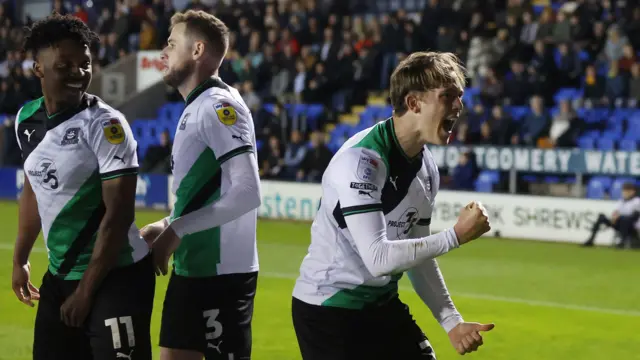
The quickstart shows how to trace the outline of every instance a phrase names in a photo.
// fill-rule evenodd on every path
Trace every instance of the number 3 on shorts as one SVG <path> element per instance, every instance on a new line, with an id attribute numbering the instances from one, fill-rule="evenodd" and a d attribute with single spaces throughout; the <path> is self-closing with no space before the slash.
<path id="1" fill-rule="evenodd" d="M 220 309 L 211 309 L 203 312 L 203 316 L 206 320 L 206 328 L 214 330 L 210 332 L 206 332 L 206 340 L 212 340 L 216 339 L 222 335 L 223 331 L 223 324 L 216 320 L 216 319 L 220 312 Z"/>

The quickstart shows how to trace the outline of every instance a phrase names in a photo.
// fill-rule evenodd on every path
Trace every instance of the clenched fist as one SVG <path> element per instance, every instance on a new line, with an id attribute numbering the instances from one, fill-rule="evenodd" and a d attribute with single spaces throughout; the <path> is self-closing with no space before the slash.
<path id="1" fill-rule="evenodd" d="M 476 239 L 487 232 L 491 229 L 487 212 L 480 202 L 473 201 L 461 210 L 456 225 L 454 226 L 454 230 L 458 238 L 458 241 L 460 245 Z"/>

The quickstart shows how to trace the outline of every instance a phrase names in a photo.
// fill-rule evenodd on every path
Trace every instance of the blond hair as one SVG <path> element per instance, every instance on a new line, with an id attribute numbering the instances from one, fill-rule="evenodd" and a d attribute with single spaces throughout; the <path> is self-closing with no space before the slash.
<path id="1" fill-rule="evenodd" d="M 405 97 L 412 92 L 424 92 L 439 88 L 453 85 L 458 86 L 463 89 L 466 83 L 465 70 L 457 57 L 452 53 L 426 52 L 417 52 L 410 55 L 399 63 L 391 75 L 390 84 L 390 101 L 396 115 L 402 116 L 407 110 L 405 103 Z"/>
<path id="2" fill-rule="evenodd" d="M 221 61 L 226 53 L 229 43 L 229 29 L 220 19 L 213 15 L 200 10 L 197 11 L 189 10 L 183 13 L 177 12 L 171 18 L 171 29 L 178 24 L 183 23 L 186 25 L 186 33 L 190 35 L 201 36 L 215 57 Z"/>

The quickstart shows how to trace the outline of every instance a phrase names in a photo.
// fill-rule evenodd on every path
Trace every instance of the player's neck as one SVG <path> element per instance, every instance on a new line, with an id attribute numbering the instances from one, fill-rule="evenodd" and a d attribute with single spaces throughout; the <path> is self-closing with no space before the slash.
<path id="1" fill-rule="evenodd" d="M 46 113 L 48 117 L 53 117 L 53 116 L 62 112 L 68 109 L 77 107 L 80 103 L 80 98 L 77 103 L 73 104 L 62 102 L 57 102 L 50 98 L 44 95 L 44 102 Z"/>
<path id="2" fill-rule="evenodd" d="M 218 77 L 218 70 L 216 69 L 213 73 L 210 71 L 196 71 L 189 76 L 178 88 L 178 90 L 184 100 L 187 101 L 190 94 L 198 87 L 207 80 L 213 77 Z"/>
<path id="3" fill-rule="evenodd" d="M 398 144 L 407 156 L 407 157 L 412 158 L 420 154 L 423 148 L 423 144 L 421 140 L 420 132 L 412 126 L 412 122 L 408 121 L 405 119 L 394 117 L 393 120 L 393 127 Z"/>

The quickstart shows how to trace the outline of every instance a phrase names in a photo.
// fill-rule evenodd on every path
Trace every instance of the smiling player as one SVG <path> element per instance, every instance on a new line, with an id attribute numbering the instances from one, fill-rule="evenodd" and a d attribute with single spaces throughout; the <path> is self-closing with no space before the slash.
<path id="1" fill-rule="evenodd" d="M 41 82 L 44 96 L 23 106 L 17 114 L 16 133 L 24 161 L 25 183 L 19 202 L 19 230 L 14 253 L 12 286 L 17 298 L 31 306 L 39 298 L 34 333 L 33 359 L 112 359 L 124 357 L 151 360 L 150 324 L 153 302 L 155 279 L 149 249 L 134 223 L 134 210 L 138 162 L 136 155 L 136 142 L 123 115 L 96 97 L 85 92 L 91 81 L 91 57 L 89 46 L 98 38 L 80 19 L 56 14 L 35 23 L 25 41 L 24 49 L 35 54 L 34 72 Z M 49 266 L 39 290 L 30 282 L 29 255 L 41 229 L 48 249 Z"/>
<path id="2" fill-rule="evenodd" d="M 416 291 L 448 334 L 453 345 L 460 354 L 476 350 L 482 343 L 480 332 L 492 329 L 493 325 L 464 322 L 451 299 L 437 264 L 434 258 L 477 238 L 490 229 L 485 209 L 478 203 L 472 202 L 463 209 L 454 227 L 433 235 L 429 227 L 440 180 L 438 169 L 426 144 L 445 145 L 462 109 L 461 98 L 465 81 L 462 67 L 452 53 L 419 52 L 411 55 L 400 63 L 391 76 L 390 98 L 394 110 L 391 118 L 355 135 L 346 142 L 333 158 L 322 179 L 323 194 L 320 208 L 311 228 L 311 243 L 308 254 L 303 261 L 293 294 L 292 312 L 294 325 L 302 355 L 304 360 L 395 359 L 412 360 L 436 358 L 427 338 L 414 321 L 407 307 L 398 299 L 398 281 L 406 270 Z"/>

